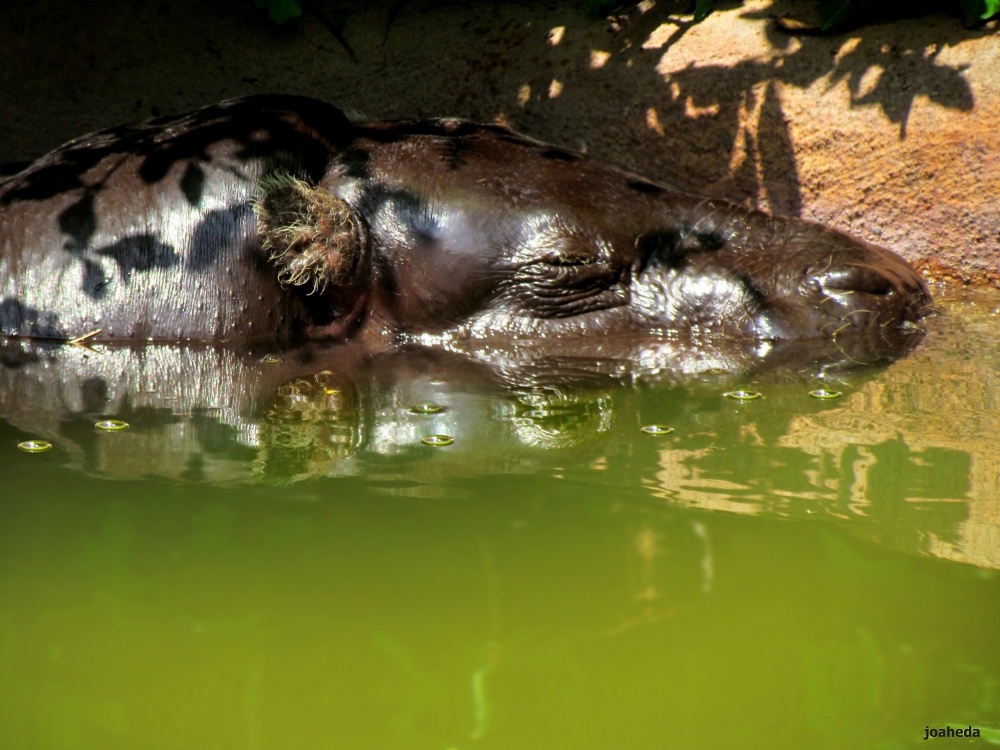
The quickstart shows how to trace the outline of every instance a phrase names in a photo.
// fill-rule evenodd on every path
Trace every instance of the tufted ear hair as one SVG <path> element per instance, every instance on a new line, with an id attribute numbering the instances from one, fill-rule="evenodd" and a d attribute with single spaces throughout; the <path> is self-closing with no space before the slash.
<path id="1" fill-rule="evenodd" d="M 261 245 L 276 269 L 279 282 L 286 286 L 311 286 L 307 294 L 323 293 L 329 286 L 350 286 L 358 283 L 368 246 L 368 234 L 365 222 L 349 204 L 320 187 L 304 181 L 288 173 L 276 173 L 262 179 L 254 205 Z"/>

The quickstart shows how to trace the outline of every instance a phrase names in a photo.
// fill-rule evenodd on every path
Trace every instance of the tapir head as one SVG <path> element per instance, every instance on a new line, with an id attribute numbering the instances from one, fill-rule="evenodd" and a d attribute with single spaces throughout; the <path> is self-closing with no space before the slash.
<path id="1" fill-rule="evenodd" d="M 770 216 L 729 203 L 675 192 L 607 164 L 530 140 L 501 128 L 448 121 L 387 123 L 360 127 L 350 147 L 336 157 L 323 180 L 315 186 L 290 181 L 271 190 L 273 213 L 295 203 L 288 230 L 262 221 L 262 230 L 285 279 L 324 294 L 341 310 L 362 311 L 382 327 L 408 333 L 487 337 L 496 335 L 538 337 L 646 332 L 764 340 L 823 338 L 897 331 L 919 319 L 930 303 L 926 287 L 910 266 L 895 254 L 815 223 Z M 300 252 L 289 240 L 312 222 L 312 236 Z"/>

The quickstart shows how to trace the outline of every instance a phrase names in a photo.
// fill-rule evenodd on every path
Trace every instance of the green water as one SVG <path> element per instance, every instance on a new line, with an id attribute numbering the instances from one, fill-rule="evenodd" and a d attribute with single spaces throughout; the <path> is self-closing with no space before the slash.
<path id="1" fill-rule="evenodd" d="M 1000 295 L 952 293 L 917 349 L 889 367 L 821 372 L 716 373 L 651 385 L 565 386 L 502 382 L 469 368 L 421 360 L 358 373 L 301 377 L 273 369 L 274 389 L 253 390 L 253 367 L 212 354 L 56 352 L 4 370 L 0 437 L 0 749 L 284 748 L 894 748 L 1000 745 L 1000 335 Z M 924 738 L 926 726 L 978 729 L 979 740 Z M 92 429 L 100 417 L 125 419 L 131 427 L 110 435 Z M 28 437 L 50 440 L 53 450 L 29 455 L 14 447 Z M 754 387 L 764 397 L 743 403 L 720 395 L 737 387 Z M 455 438 L 446 448 L 420 444 L 431 433 Z M 672 426 L 671 434 L 650 436 L 638 428 L 654 423 Z M 817 386 L 843 392 L 836 400 L 810 398 Z M 430 415 L 409 411 L 427 401 L 446 408 Z"/>

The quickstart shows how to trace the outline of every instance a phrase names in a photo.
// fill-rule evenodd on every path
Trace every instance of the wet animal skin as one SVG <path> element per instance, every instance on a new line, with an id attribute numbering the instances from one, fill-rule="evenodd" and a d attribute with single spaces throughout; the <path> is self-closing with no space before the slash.
<path id="1" fill-rule="evenodd" d="M 0 335 L 66 340 L 89 334 L 107 342 L 353 339 L 381 349 L 409 339 L 559 338 L 627 333 L 760 341 L 890 335 L 918 320 L 930 304 L 926 287 L 906 262 L 892 253 L 815 223 L 767 215 L 729 203 L 680 193 L 605 163 L 494 126 L 447 120 L 353 123 L 333 106 L 298 96 L 255 96 L 92 134 L 70 142 L 0 183 Z"/>

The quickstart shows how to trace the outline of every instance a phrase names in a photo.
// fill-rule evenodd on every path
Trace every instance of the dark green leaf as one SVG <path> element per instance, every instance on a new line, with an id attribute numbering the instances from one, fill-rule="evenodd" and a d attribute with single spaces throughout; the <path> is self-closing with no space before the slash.
<path id="1" fill-rule="evenodd" d="M 702 20 L 713 11 L 714 4 L 714 0 L 696 0 L 695 7 L 694 19 L 697 23 Z"/>
<path id="2" fill-rule="evenodd" d="M 850 19 L 865 7 L 865 0 L 823 0 L 819 5 L 821 20 L 821 29 L 825 31 Z"/>
<path id="3" fill-rule="evenodd" d="M 254 0 L 254 4 L 257 8 L 266 9 L 272 21 L 279 25 L 291 20 L 297 18 L 301 15 L 301 6 L 299 0 Z"/>
<path id="4" fill-rule="evenodd" d="M 585 0 L 584 5 L 585 10 L 589 13 L 596 16 L 604 15 L 614 9 L 618 4 L 618 0 Z"/>
<path id="5" fill-rule="evenodd" d="M 986 20 L 1000 12 L 1000 0 L 960 0 L 960 3 L 963 19 L 967 26 L 972 26 L 981 21 Z"/>

